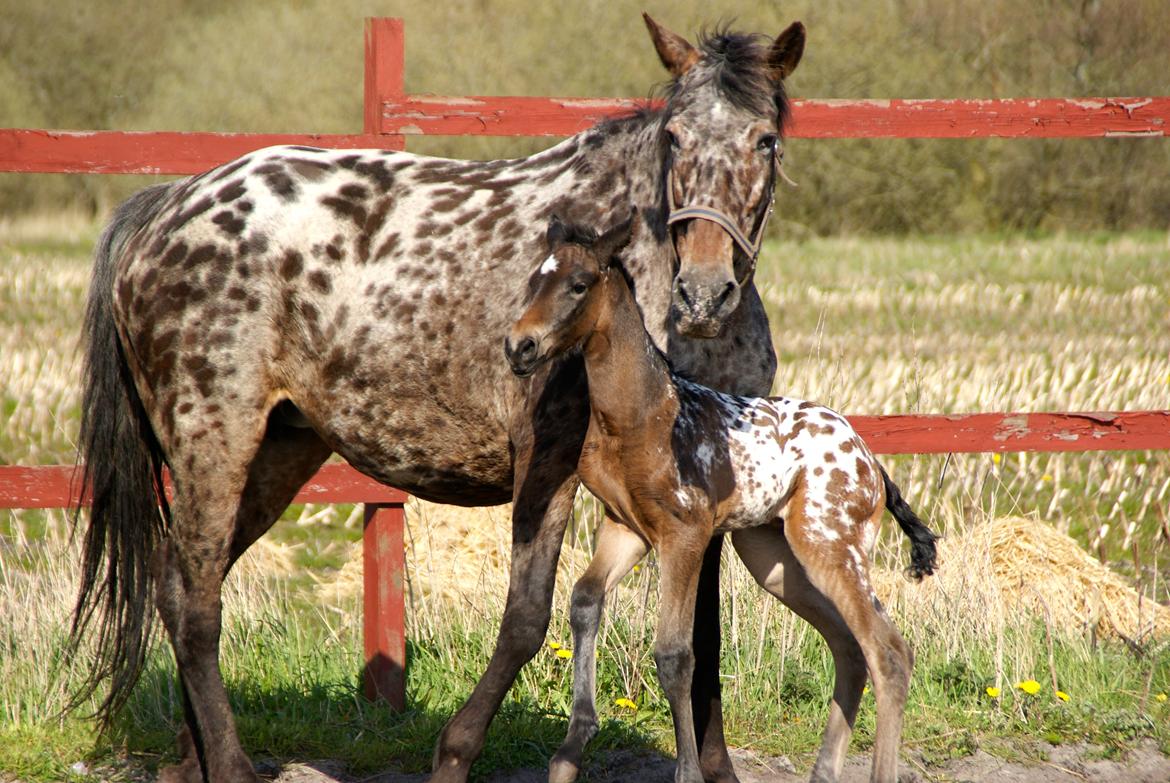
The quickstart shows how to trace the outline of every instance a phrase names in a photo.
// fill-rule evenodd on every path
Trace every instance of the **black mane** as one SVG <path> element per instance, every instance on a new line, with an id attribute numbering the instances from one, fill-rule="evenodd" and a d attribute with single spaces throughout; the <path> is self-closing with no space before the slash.
<path id="1" fill-rule="evenodd" d="M 771 80 L 766 67 L 768 48 L 772 42 L 766 36 L 731 32 L 722 26 L 713 30 L 700 32 L 698 46 L 703 56 L 696 68 L 709 72 L 703 78 L 714 81 L 720 92 L 736 106 L 762 114 L 767 114 L 774 110 L 777 114 L 779 128 L 782 132 L 790 114 L 789 100 L 782 82 Z M 674 100 L 681 90 L 682 79 L 675 79 L 669 86 L 668 103 Z"/>

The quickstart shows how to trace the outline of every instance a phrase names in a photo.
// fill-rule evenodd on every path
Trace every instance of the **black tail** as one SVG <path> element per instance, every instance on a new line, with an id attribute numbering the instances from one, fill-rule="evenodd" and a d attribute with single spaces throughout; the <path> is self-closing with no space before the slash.
<path id="1" fill-rule="evenodd" d="M 911 540 L 911 562 L 906 571 L 907 575 L 917 581 L 921 581 L 923 577 L 933 574 L 937 566 L 937 553 L 935 541 L 939 538 L 920 519 L 904 500 L 899 489 L 890 478 L 884 468 L 879 465 L 884 483 L 886 498 L 886 507 L 895 518 L 905 535 Z"/>
<path id="2" fill-rule="evenodd" d="M 162 470 L 164 458 L 132 380 L 113 317 L 114 284 L 117 261 L 128 239 L 159 211 L 171 184 L 161 184 L 142 190 L 120 206 L 97 242 L 84 326 L 85 347 L 81 422 L 78 459 L 83 463 L 83 489 L 93 504 L 84 538 L 80 588 L 73 617 L 70 643 L 74 649 L 91 624 L 96 626 L 98 637 L 96 659 L 83 686 L 74 696 L 69 707 L 74 709 L 96 692 L 103 680 L 110 679 L 109 691 L 95 713 L 104 728 L 125 703 L 143 668 L 154 618 L 154 602 L 150 566 L 151 553 L 168 528 L 170 515 L 162 489 Z M 75 531 L 81 520 L 80 507 L 74 514 Z"/>

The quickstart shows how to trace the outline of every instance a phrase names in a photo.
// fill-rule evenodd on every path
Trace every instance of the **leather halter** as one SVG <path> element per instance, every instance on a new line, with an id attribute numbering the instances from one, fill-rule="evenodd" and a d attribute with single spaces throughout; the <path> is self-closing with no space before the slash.
<path id="1" fill-rule="evenodd" d="M 706 220 L 719 226 L 728 234 L 749 260 L 749 267 L 743 278 L 735 281 L 740 287 L 751 278 L 755 270 L 763 240 L 765 228 L 774 208 L 776 172 L 780 165 L 774 153 L 766 188 L 769 195 L 762 217 L 757 216 L 753 221 L 759 223 L 755 228 L 753 240 L 744 234 L 733 219 L 725 213 L 713 207 L 697 206 L 685 206 L 678 209 L 674 197 L 674 183 L 673 166 L 668 167 L 666 181 L 668 215 L 666 223 L 668 227 L 675 223 L 692 219 Z"/>

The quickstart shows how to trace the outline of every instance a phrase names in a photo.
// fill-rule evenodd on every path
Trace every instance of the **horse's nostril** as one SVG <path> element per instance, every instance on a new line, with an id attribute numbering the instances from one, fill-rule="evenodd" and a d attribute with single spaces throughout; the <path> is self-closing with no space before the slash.
<path id="1" fill-rule="evenodd" d="M 687 290 L 685 282 L 683 280 L 679 279 L 677 283 L 677 289 L 679 296 L 684 303 L 689 306 L 693 304 L 692 299 Z"/>
<path id="2" fill-rule="evenodd" d="M 721 304 L 727 300 L 735 291 L 737 287 L 735 282 L 731 281 L 727 281 L 718 298 L 718 304 Z"/>
<path id="3" fill-rule="evenodd" d="M 536 342 L 530 337 L 525 337 L 519 344 L 516 349 L 516 353 L 520 358 L 527 359 L 531 358 L 536 350 Z"/>

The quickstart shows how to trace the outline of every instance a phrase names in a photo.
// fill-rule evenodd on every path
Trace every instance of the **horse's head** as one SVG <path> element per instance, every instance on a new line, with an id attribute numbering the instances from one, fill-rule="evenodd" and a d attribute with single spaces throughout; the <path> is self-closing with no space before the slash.
<path id="1" fill-rule="evenodd" d="M 677 331 L 695 337 L 714 337 L 739 304 L 741 286 L 750 282 L 770 210 L 782 153 L 780 143 L 789 105 L 782 82 L 795 70 L 804 50 L 805 30 L 797 21 L 773 40 L 723 32 L 704 36 L 697 47 L 643 14 L 661 61 L 674 76 L 659 131 L 664 173 L 663 184 L 667 225 L 679 262 L 672 289 L 672 307 Z"/>
<path id="2" fill-rule="evenodd" d="M 598 237 L 590 230 L 565 225 L 554 215 L 547 230 L 548 256 L 530 275 L 524 312 L 514 323 L 504 342 L 504 350 L 514 373 L 521 377 L 531 375 L 542 362 L 560 355 L 581 343 L 592 331 L 600 311 L 602 283 L 611 272 L 611 258 L 630 241 L 633 221 L 629 218 Z"/>

